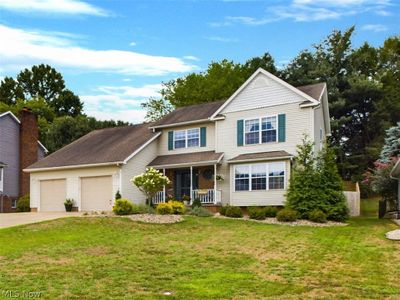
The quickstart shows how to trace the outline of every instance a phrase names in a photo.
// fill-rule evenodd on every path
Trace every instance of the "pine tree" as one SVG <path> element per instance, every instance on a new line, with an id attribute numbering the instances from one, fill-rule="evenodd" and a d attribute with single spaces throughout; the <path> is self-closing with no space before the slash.
<path id="1" fill-rule="evenodd" d="M 379 160 L 382 162 L 388 163 L 392 157 L 397 157 L 400 153 L 400 122 L 398 122 L 397 125 L 386 130 L 386 134 L 385 143 L 382 149 Z"/>
<path id="2" fill-rule="evenodd" d="M 323 202 L 326 209 L 324 212 L 326 212 L 329 219 L 336 221 L 343 221 L 348 218 L 348 211 L 345 197 L 343 193 L 343 186 L 341 177 L 340 177 L 336 163 L 336 157 L 334 151 L 329 144 L 326 144 L 322 151 L 319 153 L 317 167 L 317 172 L 319 176 L 319 188 L 321 197 L 321 202 Z"/>
<path id="3" fill-rule="evenodd" d="M 307 136 L 304 136 L 301 144 L 297 146 L 297 155 L 295 159 L 290 180 L 290 183 L 287 195 L 287 205 L 291 208 L 299 212 L 301 218 L 307 218 L 309 212 L 316 208 L 320 208 L 318 204 L 320 200 L 318 178 L 315 167 L 314 145 Z"/>

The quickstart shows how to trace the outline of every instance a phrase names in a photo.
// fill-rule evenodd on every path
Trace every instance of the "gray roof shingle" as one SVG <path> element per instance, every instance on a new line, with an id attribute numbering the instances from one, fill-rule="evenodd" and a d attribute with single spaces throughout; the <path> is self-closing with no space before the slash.
<path id="1" fill-rule="evenodd" d="M 242 161 L 267 160 L 278 159 L 285 158 L 289 158 L 293 156 L 287 152 L 282 150 L 278 150 L 280 151 L 274 151 L 264 152 L 254 153 L 242 154 L 235 157 L 229 160 L 228 159 L 228 163 L 233 163 Z"/>
<path id="2" fill-rule="evenodd" d="M 26 169 L 47 168 L 82 165 L 104 163 L 122 162 L 130 155 L 157 134 L 152 132 L 148 127 L 151 124 L 145 123 L 137 125 L 110 128 L 93 131 L 41 160 L 31 165 Z"/>
<path id="3" fill-rule="evenodd" d="M 186 122 L 191 121 L 197 121 L 207 119 L 213 115 L 225 102 L 226 100 L 221 101 L 211 102 L 201 104 L 182 107 L 176 109 L 170 113 L 160 120 L 155 123 L 151 126 L 156 127 Z"/>
<path id="4" fill-rule="evenodd" d="M 205 162 L 209 162 L 210 164 L 215 163 L 223 156 L 223 153 L 217 153 L 214 151 L 204 151 L 202 152 L 197 152 L 180 154 L 164 155 L 156 157 L 149 165 L 154 167 L 161 166 L 186 165 Z"/>

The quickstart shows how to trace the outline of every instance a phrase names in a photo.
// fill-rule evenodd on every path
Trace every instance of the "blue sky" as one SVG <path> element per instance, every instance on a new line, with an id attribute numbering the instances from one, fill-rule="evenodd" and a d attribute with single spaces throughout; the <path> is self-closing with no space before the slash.
<path id="1" fill-rule="evenodd" d="M 334 29 L 344 29 L 356 24 L 356 33 L 352 42 L 357 46 L 366 41 L 376 46 L 381 45 L 386 37 L 400 34 L 400 3 L 394 0 L 289 0 L 253 1 L 249 0 L 199 1 L 137 1 L 34 0 L 0 0 L 0 79 L 5 76 L 14 76 L 23 68 L 42 63 L 50 64 L 63 74 L 68 87 L 82 98 L 86 113 L 101 119 L 120 119 L 134 123 L 142 121 L 145 113 L 140 109 L 140 103 L 149 97 L 157 97 L 162 82 L 182 76 L 190 72 L 204 70 L 210 61 L 218 61 L 225 58 L 240 62 L 268 51 L 272 54 L 278 66 L 284 66 L 300 51 L 320 41 Z"/>

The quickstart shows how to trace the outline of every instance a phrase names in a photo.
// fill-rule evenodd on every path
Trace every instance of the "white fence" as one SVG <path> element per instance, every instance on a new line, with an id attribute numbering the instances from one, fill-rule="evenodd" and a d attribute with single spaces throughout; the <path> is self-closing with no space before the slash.
<path id="1" fill-rule="evenodd" d="M 346 198 L 347 204 L 347 208 L 348 206 L 350 216 L 360 216 L 360 192 L 359 185 L 360 184 L 356 183 L 356 190 L 354 191 L 344 191 L 344 194 Z"/>

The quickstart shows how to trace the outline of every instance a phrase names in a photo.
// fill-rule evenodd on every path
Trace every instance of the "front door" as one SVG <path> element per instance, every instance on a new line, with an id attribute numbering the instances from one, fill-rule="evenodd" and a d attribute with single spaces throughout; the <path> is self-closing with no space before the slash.
<path id="1" fill-rule="evenodd" d="M 190 197 L 190 170 L 176 170 L 175 173 L 175 198 L 178 200 L 182 200 L 183 195 L 186 195 Z"/>
<path id="2" fill-rule="evenodd" d="M 175 198 L 178 200 L 182 200 L 183 195 L 186 195 L 191 198 L 190 191 L 190 169 L 181 169 L 179 170 L 175 170 L 175 179 L 174 184 L 175 194 Z M 193 168 L 193 172 L 192 187 L 194 189 L 198 189 L 198 170 L 197 168 Z"/>

